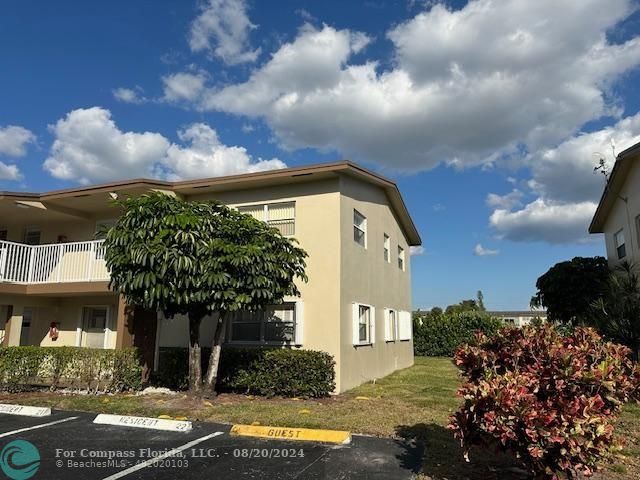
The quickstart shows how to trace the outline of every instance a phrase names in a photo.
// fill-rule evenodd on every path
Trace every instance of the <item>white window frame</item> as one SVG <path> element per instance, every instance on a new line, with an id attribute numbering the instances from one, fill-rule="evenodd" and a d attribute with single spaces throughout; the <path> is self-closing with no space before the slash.
<path id="1" fill-rule="evenodd" d="M 265 324 L 268 323 L 264 315 L 261 315 L 260 322 L 260 340 L 232 340 L 234 319 L 230 317 L 228 324 L 226 343 L 234 345 L 262 345 L 285 346 L 303 346 L 304 301 L 300 300 L 284 300 L 282 304 L 289 304 L 293 305 L 293 341 L 279 341 L 265 340 Z M 247 323 L 255 323 L 253 322 L 244 322 Z"/>
<path id="2" fill-rule="evenodd" d="M 396 342 L 399 337 L 399 326 L 398 311 L 393 308 L 385 308 L 385 342 Z"/>
<path id="3" fill-rule="evenodd" d="M 405 272 L 406 266 L 406 257 L 405 250 L 402 246 L 398 245 L 398 258 L 397 258 L 399 270 L 400 269 Z"/>
<path id="4" fill-rule="evenodd" d="M 627 254 L 626 249 L 626 239 L 624 233 L 624 228 L 623 228 L 614 233 L 613 238 L 614 246 L 616 253 L 617 258 L 620 260 L 626 258 Z M 620 235 L 622 238 L 622 243 L 619 243 L 619 239 Z M 620 255 L 620 251 L 621 247 L 623 250 L 623 255 Z"/>
<path id="5" fill-rule="evenodd" d="M 367 218 L 360 212 L 356 209 L 353 209 L 353 223 L 354 241 L 357 245 L 361 246 L 366 249 L 367 247 Z M 363 242 L 362 244 L 357 240 L 355 235 L 356 231 L 360 232 L 363 238 Z M 361 224 L 356 223 L 356 215 L 362 218 Z"/>
<path id="6" fill-rule="evenodd" d="M 109 349 L 110 334 L 112 333 L 112 309 L 110 305 L 81 305 L 78 324 L 76 331 L 76 347 L 89 348 L 89 347 L 82 347 L 82 340 L 84 324 L 84 312 L 85 308 L 100 309 L 106 309 L 106 314 L 103 345 L 102 349 Z"/>
<path id="7" fill-rule="evenodd" d="M 390 236 L 384 232 L 383 237 L 383 258 L 386 262 L 387 263 L 391 263 L 391 245 Z"/>
<path id="8" fill-rule="evenodd" d="M 283 222 L 291 221 L 293 224 L 293 233 L 289 235 L 282 235 L 288 237 L 294 237 L 296 230 L 296 200 L 288 200 L 286 201 L 282 201 L 266 203 L 254 203 L 238 205 L 235 208 L 241 213 L 243 208 L 256 207 L 262 207 L 264 214 L 264 221 L 266 224 L 275 228 L 275 226 L 272 222 Z M 278 205 L 292 205 L 293 209 L 293 217 L 289 218 L 274 220 L 270 220 L 269 215 L 269 207 Z"/>
<path id="9" fill-rule="evenodd" d="M 375 307 L 369 304 L 364 303 L 354 302 L 352 305 L 352 342 L 354 346 L 371 346 L 375 344 L 376 338 L 376 333 L 375 329 L 376 321 Z M 360 307 L 369 308 L 369 324 L 367 330 L 367 338 L 364 340 L 360 340 Z"/>

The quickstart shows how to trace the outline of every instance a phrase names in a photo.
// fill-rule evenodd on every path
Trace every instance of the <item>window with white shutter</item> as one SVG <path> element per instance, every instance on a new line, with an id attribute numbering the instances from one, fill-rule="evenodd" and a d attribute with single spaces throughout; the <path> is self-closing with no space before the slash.
<path id="1" fill-rule="evenodd" d="M 352 303 L 353 345 L 367 345 L 375 343 L 375 307 L 366 304 Z"/>

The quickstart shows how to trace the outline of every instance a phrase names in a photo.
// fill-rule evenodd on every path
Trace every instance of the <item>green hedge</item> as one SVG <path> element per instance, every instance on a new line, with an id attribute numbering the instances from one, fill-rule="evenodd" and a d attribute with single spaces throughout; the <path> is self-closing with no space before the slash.
<path id="1" fill-rule="evenodd" d="M 329 395 L 335 388 L 335 363 L 332 356 L 324 352 L 305 350 L 296 350 L 276 348 L 242 348 L 224 347 L 221 355 L 217 389 L 221 391 L 228 391 L 268 396 L 301 397 L 323 397 Z M 188 384 L 188 353 L 186 349 L 178 348 L 161 348 L 158 371 L 152 381 L 158 385 L 174 389 L 185 389 Z M 203 370 L 207 365 L 210 350 L 203 350 Z"/>
<path id="2" fill-rule="evenodd" d="M 471 341 L 476 331 L 482 331 L 489 335 L 493 335 L 502 325 L 500 320 L 492 318 L 484 312 L 474 311 L 467 311 L 458 313 L 434 315 L 428 313 L 414 315 L 414 354 L 421 356 L 452 356 L 456 349 L 460 346 Z"/>
<path id="3" fill-rule="evenodd" d="M 116 392 L 141 389 L 142 370 L 136 350 L 132 348 L 115 350 L 66 347 L 40 347 L 18 346 L 0 348 L 0 390 L 17 391 L 46 386 L 53 390 L 63 386 L 78 390 Z"/>

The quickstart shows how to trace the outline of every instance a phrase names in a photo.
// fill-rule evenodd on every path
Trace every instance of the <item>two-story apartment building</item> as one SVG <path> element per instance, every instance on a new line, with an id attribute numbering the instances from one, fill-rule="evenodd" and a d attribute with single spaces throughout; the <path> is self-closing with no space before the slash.
<path id="1" fill-rule="evenodd" d="M 422 243 L 395 183 L 349 162 L 328 164 L 198 180 L 175 182 L 142 179 L 35 194 L 0 192 L 0 338 L 3 345 L 32 345 L 116 348 L 133 345 L 140 349 L 148 366 L 157 368 L 160 353 L 164 347 L 186 347 L 188 343 L 187 319 L 179 317 L 168 319 L 157 313 L 130 308 L 108 286 L 109 278 L 99 233 L 116 219 L 120 212 L 111 199 L 157 190 L 190 201 L 215 199 L 269 223 L 286 235 L 295 237 L 309 254 L 307 271 L 309 282 L 300 284 L 301 297 L 288 299 L 264 313 L 235 315 L 226 334 L 227 343 L 237 345 L 276 345 L 325 351 L 335 356 L 337 391 L 343 391 L 371 379 L 377 378 L 413 364 L 410 280 L 411 274 L 410 247 Z M 211 341 L 213 323 L 204 321 L 201 329 L 205 344 Z"/>
<path id="2" fill-rule="evenodd" d="M 640 261 L 640 142 L 619 154 L 609 177 L 608 181 L 589 229 L 590 233 L 603 233 L 605 237 L 606 247 L 609 264 L 612 268 L 625 261 L 634 264 Z"/>

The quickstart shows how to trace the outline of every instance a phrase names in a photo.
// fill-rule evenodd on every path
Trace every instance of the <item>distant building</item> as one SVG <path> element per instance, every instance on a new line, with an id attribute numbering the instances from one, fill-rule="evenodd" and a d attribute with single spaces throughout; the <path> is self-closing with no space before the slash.
<path id="1" fill-rule="evenodd" d="M 537 318 L 543 321 L 547 321 L 547 312 L 543 310 L 527 310 L 523 311 L 488 311 L 487 313 L 492 317 L 500 319 L 505 324 L 520 327 L 528 325 L 535 319 Z"/>

